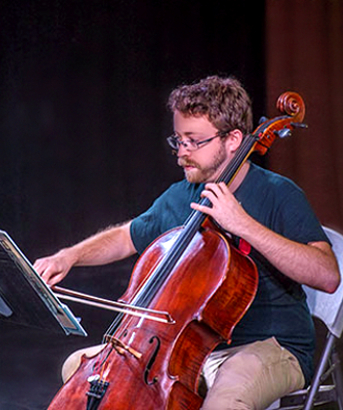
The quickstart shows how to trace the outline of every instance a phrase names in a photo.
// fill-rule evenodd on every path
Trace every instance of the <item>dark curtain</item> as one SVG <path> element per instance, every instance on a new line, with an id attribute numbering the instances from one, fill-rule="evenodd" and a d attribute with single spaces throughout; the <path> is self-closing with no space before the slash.
<path id="1" fill-rule="evenodd" d="M 322 223 L 339 230 L 343 232 L 343 162 L 342 158 L 343 146 L 342 130 L 343 124 L 343 2 L 339 0 L 325 0 L 321 1 L 303 0 L 271 0 L 266 2 L 266 83 L 268 112 L 275 113 L 275 102 L 282 92 L 290 90 L 300 93 L 305 101 L 307 111 L 304 122 L 308 124 L 308 130 L 296 131 L 292 137 L 275 145 L 269 156 L 269 164 L 271 168 L 291 177 L 305 190 Z"/>
<path id="2" fill-rule="evenodd" d="M 195 81 L 210 74 L 234 75 L 242 81 L 253 98 L 256 119 L 265 113 L 264 22 L 264 3 L 252 14 L 246 13 L 251 3 L 247 1 L 202 3 L 197 1 L 79 0 L 35 0 L 31 1 L 3 0 L 0 5 L 0 162 L 0 227 L 11 235 L 31 261 L 78 241 L 104 227 L 131 218 L 146 209 L 159 194 L 182 175 L 164 140 L 172 131 L 171 118 L 165 107 L 169 92 L 180 83 Z M 89 335 L 86 339 L 47 334 L 43 331 L 0 322 L 0 410 L 22 409 L 43 410 L 61 384 L 60 371 L 64 358 L 77 348 L 99 343 L 114 314 L 69 303 L 73 312 L 82 318 Z M 64 282 L 64 286 L 116 300 L 125 290 L 134 260 L 97 268 L 76 268 Z"/>

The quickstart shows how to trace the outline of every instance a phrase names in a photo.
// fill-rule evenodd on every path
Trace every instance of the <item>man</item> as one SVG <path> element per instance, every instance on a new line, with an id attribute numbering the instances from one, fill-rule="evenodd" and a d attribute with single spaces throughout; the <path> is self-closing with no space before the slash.
<path id="1" fill-rule="evenodd" d="M 252 130 L 251 101 L 237 79 L 212 76 L 192 85 L 181 86 L 170 94 L 169 104 L 174 120 L 174 135 L 168 138 L 168 142 L 177 154 L 179 164 L 184 170 L 186 179 L 173 185 L 155 201 L 151 209 L 129 222 L 106 230 L 72 247 L 64 249 L 52 256 L 38 260 L 34 266 L 47 283 L 52 285 L 62 280 L 73 266 L 105 264 L 142 252 L 156 237 L 173 227 L 182 225 L 193 208 L 213 218 L 222 229 L 230 234 L 237 244 L 245 242 L 245 250 L 256 263 L 259 273 L 259 286 L 255 300 L 235 329 L 230 347 L 213 352 L 205 364 L 203 371 L 208 391 L 202 408 L 215 410 L 228 409 L 263 409 L 278 398 L 309 383 L 312 373 L 312 361 L 314 346 L 314 331 L 301 283 L 328 292 L 335 292 L 340 280 L 336 261 L 324 232 L 300 189 L 287 179 L 247 162 L 241 168 L 230 186 L 215 182 L 222 171 L 230 162 L 245 136 Z M 197 204 L 200 196 L 210 199 L 211 207 Z M 71 375 L 66 365 L 65 379 Z"/>

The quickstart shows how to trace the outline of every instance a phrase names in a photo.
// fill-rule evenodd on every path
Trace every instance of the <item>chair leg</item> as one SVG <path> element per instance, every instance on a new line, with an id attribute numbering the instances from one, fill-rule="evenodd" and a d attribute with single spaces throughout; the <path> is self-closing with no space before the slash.
<path id="1" fill-rule="evenodd" d="M 337 401 L 339 410 L 343 410 L 343 377 L 341 365 L 339 356 L 335 347 L 334 347 L 331 355 L 332 359 L 332 363 L 336 364 L 335 365 L 332 376 L 336 389 Z"/>
<path id="2" fill-rule="evenodd" d="M 331 354 L 333 345 L 336 339 L 334 335 L 330 333 L 328 337 L 316 371 L 304 406 L 304 410 L 311 410 L 321 381 L 321 377 L 325 370 L 327 366 L 328 361 Z"/>

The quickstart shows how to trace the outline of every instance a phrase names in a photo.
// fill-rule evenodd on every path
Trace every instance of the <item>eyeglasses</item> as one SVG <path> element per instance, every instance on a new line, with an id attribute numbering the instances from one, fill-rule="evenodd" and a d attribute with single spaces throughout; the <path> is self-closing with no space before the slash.
<path id="1" fill-rule="evenodd" d="M 173 150 L 178 151 L 181 144 L 186 150 L 190 151 L 194 151 L 197 150 L 203 146 L 203 144 L 205 144 L 211 141 L 216 138 L 225 136 L 227 133 L 222 132 L 218 131 L 214 136 L 201 141 L 196 141 L 190 138 L 185 141 L 182 141 L 178 135 L 174 134 L 170 136 L 166 139 L 169 145 Z"/>

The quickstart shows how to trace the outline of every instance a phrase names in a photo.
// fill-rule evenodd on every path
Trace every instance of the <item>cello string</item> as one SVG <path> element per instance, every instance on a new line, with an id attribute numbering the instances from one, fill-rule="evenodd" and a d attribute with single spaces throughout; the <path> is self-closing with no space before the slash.
<path id="1" fill-rule="evenodd" d="M 226 167 L 220 175 L 215 182 L 217 183 L 224 182 L 228 184 L 235 173 L 239 165 L 245 157 L 250 151 L 257 139 L 255 135 L 249 134 L 243 139 L 241 147 L 230 163 L 228 167 Z M 185 221 L 183 226 L 187 225 L 197 212 L 197 211 L 193 210 Z M 199 203 L 202 204 L 202 202 Z"/>

